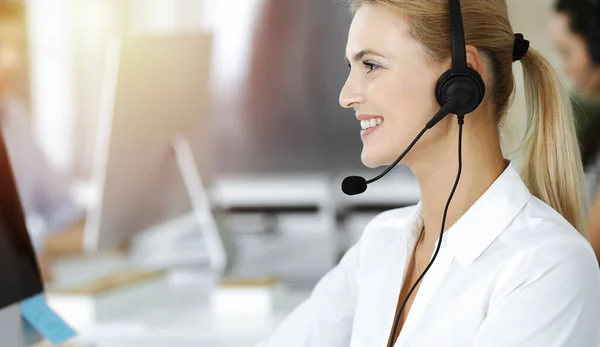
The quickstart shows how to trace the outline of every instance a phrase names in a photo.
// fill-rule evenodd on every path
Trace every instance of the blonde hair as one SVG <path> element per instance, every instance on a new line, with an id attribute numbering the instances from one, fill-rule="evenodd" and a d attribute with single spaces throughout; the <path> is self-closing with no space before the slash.
<path id="1" fill-rule="evenodd" d="M 532 194 L 556 210 L 582 234 L 586 236 L 586 196 L 584 188 L 583 170 L 571 103 L 553 67 L 534 49 L 530 48 L 521 61 L 523 72 L 528 117 L 526 135 L 523 143 L 516 153 L 522 179 Z M 466 43 L 475 46 L 490 64 L 492 85 L 485 88 L 494 107 L 499 127 L 506 115 L 514 93 L 513 58 L 514 33 L 509 19 L 506 0 L 461 0 L 461 6 Z M 352 14 L 365 4 L 384 6 L 402 15 L 409 23 L 411 36 L 423 44 L 435 61 L 446 59 L 451 54 L 451 35 L 448 0 L 349 0 Z"/>

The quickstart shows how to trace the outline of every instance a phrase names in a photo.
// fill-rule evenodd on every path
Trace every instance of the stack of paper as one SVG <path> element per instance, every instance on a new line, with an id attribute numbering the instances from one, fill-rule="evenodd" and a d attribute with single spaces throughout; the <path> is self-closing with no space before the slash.
<path id="1" fill-rule="evenodd" d="M 49 306 L 54 310 L 68 323 L 76 329 L 85 329 L 93 324 L 143 309 L 157 297 L 162 297 L 169 288 L 163 271 L 153 270 L 140 270 L 124 269 L 91 281 L 67 287 L 48 289 L 46 298 Z"/>
<path id="2" fill-rule="evenodd" d="M 281 302 L 284 291 L 283 285 L 281 279 L 276 277 L 265 277 L 263 278 L 231 278 L 223 281 L 217 285 L 211 296 L 211 307 L 212 313 L 218 316 L 245 315 L 271 315 Z"/>

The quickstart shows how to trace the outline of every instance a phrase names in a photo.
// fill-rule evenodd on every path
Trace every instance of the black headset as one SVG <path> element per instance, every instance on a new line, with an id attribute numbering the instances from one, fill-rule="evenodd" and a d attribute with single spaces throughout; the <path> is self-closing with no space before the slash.
<path id="1" fill-rule="evenodd" d="M 436 83 L 435 96 L 441 108 L 430 120 L 419 134 L 394 163 L 378 176 L 368 181 L 359 176 L 349 176 L 344 179 L 341 186 L 344 193 L 348 195 L 360 194 L 366 190 L 368 184 L 376 181 L 389 172 L 408 152 L 426 131 L 432 127 L 449 114 L 456 114 L 459 126 L 458 159 L 459 164 L 457 176 L 452 190 L 446 204 L 443 217 L 439 240 L 431 261 L 412 287 L 403 302 L 395 318 L 390 342 L 392 346 L 400 317 L 409 298 L 435 260 L 441 246 L 447 212 L 448 208 L 460 179 L 462 167 L 462 127 L 465 115 L 475 110 L 483 100 L 485 93 L 485 85 L 479 73 L 467 65 L 466 52 L 466 45 L 461 11 L 460 0 L 449 0 L 449 11 L 451 27 L 452 47 L 452 62 L 451 69 L 445 72 Z"/>
<path id="2" fill-rule="evenodd" d="M 483 99 L 485 92 L 485 85 L 479 73 L 475 70 L 467 65 L 464 30 L 460 4 L 460 0 L 449 0 L 449 6 L 452 40 L 452 67 L 441 76 L 436 84 L 435 95 L 440 106 L 444 106 L 451 98 L 459 98 L 459 103 L 448 111 L 451 113 L 463 116 L 475 110 L 479 105 Z"/>

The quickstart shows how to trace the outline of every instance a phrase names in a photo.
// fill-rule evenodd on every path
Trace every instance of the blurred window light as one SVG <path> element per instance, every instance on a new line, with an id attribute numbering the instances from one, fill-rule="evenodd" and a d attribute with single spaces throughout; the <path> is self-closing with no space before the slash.
<path id="1" fill-rule="evenodd" d="M 211 28 L 206 24 L 210 22 L 213 7 L 216 0 L 130 0 L 131 27 L 133 32 L 178 32 L 206 30 Z"/>
<path id="2" fill-rule="evenodd" d="M 214 68 L 215 72 L 219 77 L 219 82 L 225 90 L 231 90 L 236 88 L 244 79 L 247 73 L 248 64 L 247 60 L 251 47 L 251 37 L 256 16 L 259 12 L 260 6 L 263 0 L 247 0 L 242 2 L 235 0 L 212 0 L 212 29 L 215 35 L 216 43 L 215 42 Z"/>
<path id="3" fill-rule="evenodd" d="M 174 3 L 177 1 L 169 0 L 133 0 L 130 2 L 131 8 L 131 27 L 133 32 L 163 32 L 172 30 L 175 24 L 175 11 Z"/>
<path id="4" fill-rule="evenodd" d="M 76 31 L 79 35 L 82 43 L 91 42 L 99 42 L 106 34 L 109 31 L 111 23 L 111 12 L 106 0 L 83 0 L 84 4 L 78 3 L 76 4 L 77 14 L 74 19 L 76 22 Z"/>
<path id="5" fill-rule="evenodd" d="M 49 160 L 58 170 L 65 171 L 70 168 L 72 156 L 73 124 L 74 113 L 73 64 L 71 51 L 72 43 L 70 32 L 69 0 L 28 0 L 27 4 L 29 41 L 31 56 L 32 107 L 34 130 Z"/>

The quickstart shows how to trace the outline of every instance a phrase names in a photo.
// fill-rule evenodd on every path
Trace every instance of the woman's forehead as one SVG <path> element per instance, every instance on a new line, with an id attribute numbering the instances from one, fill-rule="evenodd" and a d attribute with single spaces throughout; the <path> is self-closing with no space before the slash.
<path id="1" fill-rule="evenodd" d="M 408 24 L 401 16 L 381 6 L 373 5 L 364 5 L 359 8 L 354 17 L 350 27 L 346 52 L 349 59 L 358 52 L 365 50 L 372 50 L 384 56 L 391 56 L 400 52 L 414 49 L 410 47 L 419 46 L 408 36 Z"/>

